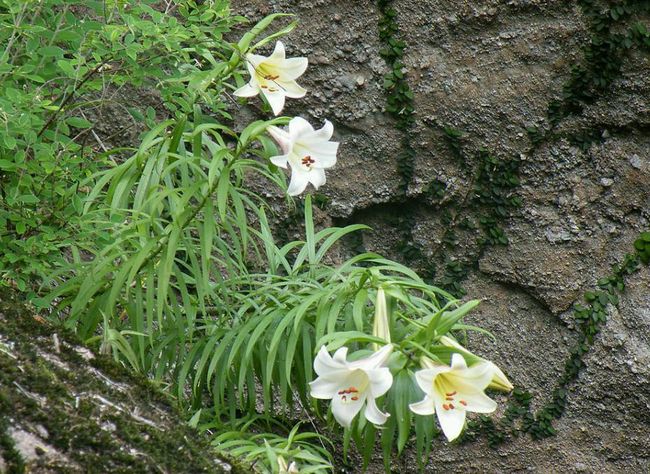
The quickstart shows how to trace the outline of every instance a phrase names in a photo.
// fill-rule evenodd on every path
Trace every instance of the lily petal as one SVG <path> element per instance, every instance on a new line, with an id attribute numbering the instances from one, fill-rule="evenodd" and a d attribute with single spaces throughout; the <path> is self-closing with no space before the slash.
<path id="1" fill-rule="evenodd" d="M 435 405 L 437 417 L 443 432 L 450 443 L 459 436 L 464 428 L 466 416 L 466 410 L 452 409 L 445 410 L 442 405 L 442 401 L 435 400 Z"/>
<path id="2" fill-rule="evenodd" d="M 319 129 L 314 131 L 312 127 L 311 132 L 313 133 L 310 133 L 306 136 L 304 138 L 307 143 L 321 142 L 330 140 L 333 134 L 334 128 L 332 124 L 329 120 L 325 120 L 324 126 Z"/>
<path id="3" fill-rule="evenodd" d="M 409 406 L 410 410 L 419 415 L 425 416 L 434 414 L 436 410 L 435 409 L 435 405 L 433 399 L 426 394 L 425 397 L 422 401 L 410 404 Z"/>
<path id="4" fill-rule="evenodd" d="M 356 401 L 349 398 L 344 403 L 340 397 L 334 397 L 332 400 L 332 412 L 338 423 L 345 427 L 350 427 L 353 419 L 360 411 L 366 399 L 366 394 L 362 392 Z"/>
<path id="5" fill-rule="evenodd" d="M 430 393 L 432 389 L 434 380 L 438 373 L 432 369 L 424 369 L 416 372 L 415 375 L 416 381 L 419 387 L 426 393 Z"/>
<path id="6" fill-rule="evenodd" d="M 390 371 L 387 367 L 381 367 L 381 368 L 370 370 L 366 372 L 370 381 L 370 392 L 372 397 L 379 397 L 385 394 L 390 388 L 393 382 L 393 377 Z"/>
<path id="7" fill-rule="evenodd" d="M 320 377 L 317 379 L 309 383 L 310 389 L 310 395 L 315 398 L 320 399 L 330 399 L 334 397 L 337 393 L 340 387 L 340 380 L 329 380 L 324 377 Z"/>
<path id="8" fill-rule="evenodd" d="M 286 169 L 288 166 L 288 160 L 289 156 L 287 155 L 278 155 L 270 158 L 270 161 L 276 166 Z"/>
<path id="9" fill-rule="evenodd" d="M 287 81 L 294 81 L 303 74 L 306 70 L 308 66 L 308 59 L 304 57 L 296 57 L 284 60 L 282 67 L 283 71 L 282 78 Z"/>
<path id="10" fill-rule="evenodd" d="M 453 371 L 460 370 L 464 370 L 468 368 L 466 362 L 464 358 L 461 354 L 455 353 L 453 353 L 451 359 L 451 370 Z"/>
<path id="11" fill-rule="evenodd" d="M 285 155 L 290 153 L 293 145 L 293 143 L 288 133 L 284 130 L 278 127 L 274 126 L 269 126 L 266 130 L 269 134 L 278 144 Z"/>
<path id="12" fill-rule="evenodd" d="M 391 344 L 387 344 L 377 351 L 368 357 L 360 360 L 349 363 L 350 367 L 357 368 L 368 371 L 374 369 L 378 368 L 386 363 L 390 356 L 393 348 Z"/>
<path id="13" fill-rule="evenodd" d="M 316 373 L 320 376 L 324 375 L 330 372 L 345 369 L 345 365 L 344 365 L 337 359 L 333 359 L 329 354 L 325 346 L 322 346 L 319 351 L 314 361 L 314 369 Z"/>
<path id="14" fill-rule="evenodd" d="M 280 62 L 284 61 L 286 56 L 286 53 L 284 45 L 282 41 L 277 41 L 273 52 L 267 59 L 276 62 L 276 61 Z"/>
<path id="15" fill-rule="evenodd" d="M 368 397 L 366 407 L 364 414 L 367 420 L 371 422 L 376 425 L 384 424 L 390 415 L 389 413 L 384 413 L 379 410 L 373 397 Z"/>
<path id="16" fill-rule="evenodd" d="M 301 98 L 305 96 L 307 92 L 307 90 L 298 85 L 295 81 L 278 81 L 277 83 L 284 91 L 286 97 L 293 98 Z"/>
<path id="17" fill-rule="evenodd" d="M 347 365 L 347 356 L 348 348 L 344 346 L 345 347 L 341 347 L 334 353 L 333 360 L 335 361 L 343 366 Z"/>
<path id="18" fill-rule="evenodd" d="M 259 88 L 257 88 L 253 86 L 249 83 L 248 83 L 233 92 L 234 95 L 238 97 L 251 97 L 257 95 L 259 92 Z"/>
<path id="19" fill-rule="evenodd" d="M 454 380 L 454 384 L 458 386 L 460 390 L 466 391 L 483 390 L 489 385 L 493 377 L 493 364 L 486 361 L 478 363 L 469 368 L 456 372 L 452 370 L 449 375 L 449 378 Z"/>
<path id="20" fill-rule="evenodd" d="M 246 55 L 246 59 L 247 67 L 251 76 L 256 76 L 255 75 L 259 68 L 262 63 L 268 60 L 268 58 L 264 56 L 259 55 L 250 53 Z"/>
<path id="21" fill-rule="evenodd" d="M 266 89 L 261 89 L 263 95 L 266 99 L 271 107 L 274 115 L 278 116 L 281 112 L 284 106 L 285 102 L 285 95 L 283 91 L 279 90 L 271 92 Z"/>
<path id="22" fill-rule="evenodd" d="M 423 371 L 419 371 L 418 373 L 423 372 L 428 370 L 434 378 L 439 374 L 449 373 L 453 369 L 445 364 L 441 364 L 434 362 L 427 358 L 422 358 L 422 364 L 426 367 Z"/>
<path id="23" fill-rule="evenodd" d="M 513 385 L 506 376 L 500 368 L 493 363 L 489 362 L 493 365 L 493 376 L 489 385 L 487 387 L 507 392 L 514 389 Z"/>
<path id="24" fill-rule="evenodd" d="M 336 155 L 338 149 L 339 143 L 335 142 L 321 142 L 316 149 L 315 146 L 313 150 L 310 150 L 311 154 L 311 158 L 315 160 L 315 166 L 322 168 L 329 168 L 335 165 L 337 160 Z"/>
<path id="25" fill-rule="evenodd" d="M 441 336 L 440 341 L 443 345 L 457 349 L 464 356 L 468 354 L 485 362 L 488 362 L 492 364 L 494 370 L 492 379 L 488 387 L 494 389 L 508 392 L 514 389 L 514 387 L 502 370 L 495 364 L 491 362 L 476 356 L 470 352 L 456 341 L 448 336 Z"/>
<path id="26" fill-rule="evenodd" d="M 309 180 L 316 190 L 322 185 L 326 183 L 326 179 L 325 170 L 321 168 L 316 168 L 311 170 L 309 174 Z"/>
<path id="27" fill-rule="evenodd" d="M 469 393 L 465 392 L 459 392 L 458 398 L 464 400 L 462 401 L 466 404 L 457 408 L 462 410 L 480 413 L 491 413 L 495 411 L 497 407 L 497 403 L 482 392 Z"/>
<path id="28" fill-rule="evenodd" d="M 314 130 L 310 123 L 306 120 L 301 117 L 294 117 L 289 123 L 289 135 L 292 139 L 296 141 L 304 136 L 309 136 L 313 134 Z"/>

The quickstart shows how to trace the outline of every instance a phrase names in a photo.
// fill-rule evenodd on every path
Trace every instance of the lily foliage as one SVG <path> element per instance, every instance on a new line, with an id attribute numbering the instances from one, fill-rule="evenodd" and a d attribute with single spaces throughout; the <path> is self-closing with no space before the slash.
<path id="1" fill-rule="evenodd" d="M 214 445 L 254 461 L 264 457 L 263 470 L 276 471 L 285 464 L 303 472 L 322 472 L 333 467 L 327 438 L 338 436 L 334 423 L 327 435 L 298 433 L 287 420 L 326 416 L 326 405 L 310 397 L 310 392 L 329 399 L 346 389 L 351 398 L 363 392 L 358 409 L 342 409 L 334 414 L 347 428 L 342 435 L 346 451 L 353 438 L 368 463 L 379 431 L 373 423 L 382 424 L 381 441 L 387 467 L 394 452 L 401 453 L 414 432 L 420 459 L 429 451 L 436 430 L 433 417 L 417 416 L 408 409 L 425 395 L 415 378 L 422 358 L 448 366 L 459 349 L 440 340 L 458 330 L 474 329 L 460 321 L 478 302 L 460 302 L 444 291 L 425 282 L 410 268 L 369 251 L 338 261 L 329 253 L 345 235 L 367 229 L 362 225 L 315 228 L 311 196 L 304 198 L 304 239 L 278 242 L 271 224 L 280 218 L 254 188 L 287 190 L 285 173 L 270 161 L 292 150 L 279 150 L 270 136 L 291 121 L 286 117 L 257 121 L 237 130 L 226 111 L 217 116 L 205 113 L 201 98 L 231 90 L 242 90 L 248 57 L 263 65 L 264 58 L 251 53 L 293 29 L 293 24 L 263 38 L 259 38 L 279 15 L 271 15 L 256 25 L 236 44 L 225 44 L 208 69 L 197 72 L 186 80 L 189 90 L 196 90 L 191 111 L 152 127 L 129 157 L 120 149 L 115 165 L 94 175 L 81 217 L 95 232 L 84 246 L 73 247 L 70 266 L 50 276 L 51 292 L 40 304 L 56 303 L 65 325 L 121 362 L 168 388 L 182 406 L 195 412 L 192 425 L 221 431 Z M 323 361 L 334 360 L 348 376 L 346 388 L 317 382 L 319 369 L 312 366 L 317 353 Z M 293 442 L 235 433 L 254 432 L 264 425 L 286 433 Z M 336 146 L 330 143 L 327 153 L 328 165 L 335 162 Z M 466 351 L 462 354 L 469 365 L 483 360 Z M 328 124 L 321 142 L 328 143 L 332 133 Z M 373 321 L 373 312 L 381 315 L 380 331 Z M 367 402 L 366 416 L 359 407 Z M 323 449 L 306 446 L 318 442 Z"/>

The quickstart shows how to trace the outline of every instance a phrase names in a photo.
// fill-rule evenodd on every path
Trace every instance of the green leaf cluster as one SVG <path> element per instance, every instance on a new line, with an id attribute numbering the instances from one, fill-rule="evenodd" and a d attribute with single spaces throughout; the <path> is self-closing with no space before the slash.
<path id="1" fill-rule="evenodd" d="M 160 89 L 161 111 L 131 107 L 129 111 L 134 120 L 117 133 L 133 128 L 140 129 L 153 126 L 157 114 L 177 114 L 190 112 L 195 101 L 202 100 L 213 113 L 227 116 L 222 80 L 235 70 L 227 64 L 237 50 L 223 40 L 223 34 L 243 20 L 230 14 L 227 1 L 217 0 L 202 2 L 173 0 L 162 12 L 154 7 L 159 3 L 151 0 L 105 1 L 57 0 L 27 1 L 0 0 L 0 176 L 0 246 L 5 250 L 0 257 L 0 283 L 33 293 L 34 288 L 47 272 L 63 265 L 73 241 L 79 243 L 87 233 L 79 219 L 82 204 L 94 173 L 120 159 L 120 152 L 104 153 L 113 138 L 96 132 L 98 111 L 110 101 L 110 96 L 119 88 L 141 86 Z"/>
<path id="2" fill-rule="evenodd" d="M 551 102 L 548 109 L 548 117 L 551 125 L 556 126 L 563 118 L 581 113 L 585 105 L 591 104 L 605 93 L 613 82 L 620 77 L 624 60 L 630 51 L 636 48 L 650 52 L 650 35 L 647 24 L 637 21 L 630 26 L 625 21 L 642 18 L 650 11 L 650 2 L 646 0 L 619 0 L 615 1 L 581 0 L 577 2 L 587 19 L 591 35 L 590 43 L 583 50 L 584 56 L 583 61 L 572 68 L 570 80 L 564 85 L 561 97 Z"/>

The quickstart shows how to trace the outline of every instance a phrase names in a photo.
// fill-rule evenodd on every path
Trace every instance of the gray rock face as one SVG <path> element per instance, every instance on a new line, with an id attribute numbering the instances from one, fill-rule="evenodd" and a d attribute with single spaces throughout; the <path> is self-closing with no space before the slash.
<path id="1" fill-rule="evenodd" d="M 502 223 L 511 244 L 483 249 L 463 286 L 471 296 L 486 299 L 474 319 L 498 336 L 498 346 L 474 336 L 472 346 L 505 368 L 516 383 L 533 393 L 532 411 L 547 402 L 576 338 L 569 309 L 628 253 L 640 231 L 650 228 L 650 59 L 647 53 L 634 50 L 623 59 L 622 75 L 580 113 L 564 118 L 547 138 L 533 147 L 525 128 L 548 129 L 547 109 L 551 100 L 559 98 L 573 66 L 580 62 L 590 36 L 587 21 L 576 3 L 557 0 L 440 0 L 436 1 L 394 0 L 400 38 L 405 41 L 404 71 L 414 97 L 415 124 L 407 133 L 416 154 L 414 174 L 405 197 L 400 194 L 397 161 L 403 136 L 395 127 L 395 120 L 384 111 L 386 100 L 382 84 L 388 70 L 378 51 L 383 47 L 377 34 L 380 11 L 374 2 L 240 0 L 234 6 L 238 12 L 254 18 L 274 11 L 295 12 L 301 24 L 286 40 L 289 55 L 307 55 L 312 65 L 300 82 L 310 91 L 304 100 L 289 102 L 288 115 L 299 113 L 315 123 L 327 118 L 333 121 L 341 144 L 339 161 L 322 190 L 331 200 L 327 211 L 334 219 L 370 223 L 375 230 L 364 237 L 366 247 L 399 259 L 403 231 L 395 219 L 409 213 L 415 221 L 410 238 L 427 256 L 435 254 L 445 230 L 441 209 L 423 193 L 434 178 L 447 184 L 443 202 L 471 197 L 471 174 L 463 169 L 444 142 L 440 127 L 451 126 L 463 132 L 463 147 L 470 156 L 484 146 L 501 158 L 520 158 L 518 194 L 523 204 Z M 556 424 L 557 436 L 536 442 L 526 435 L 506 441 L 498 450 L 489 449 L 484 440 L 458 447 L 436 442 L 428 472 L 507 472 L 529 470 L 536 472 L 644 472 L 649 469 L 650 405 L 650 273 L 645 269 L 631 277 L 618 309 L 609 306 L 609 320 L 584 361 L 586 365 L 577 382 L 570 385 L 566 413 Z M 476 234 L 469 232 L 449 254 L 458 259 L 475 249 Z M 415 462 L 407 456 L 395 466 L 396 472 L 410 472 Z M 571 139 L 588 131 L 590 140 Z"/>
<path id="2" fill-rule="evenodd" d="M 191 472 L 228 473 L 246 471 L 222 461 L 206 439 L 190 428 L 164 395 L 146 380 L 135 376 L 105 356 L 97 356 L 59 328 L 54 328 L 41 318 L 30 313 L 10 292 L 0 288 L 0 440 L 0 472 L 61 473 L 120 472 Z"/>

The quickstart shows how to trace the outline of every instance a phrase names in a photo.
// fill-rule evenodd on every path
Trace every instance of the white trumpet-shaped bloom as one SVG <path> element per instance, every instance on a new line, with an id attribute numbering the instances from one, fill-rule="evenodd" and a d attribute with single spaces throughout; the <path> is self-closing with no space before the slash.
<path id="1" fill-rule="evenodd" d="M 286 461 L 281 455 L 277 457 L 278 465 L 278 474 L 300 474 L 296 463 L 294 460 L 288 466 Z"/>
<path id="2" fill-rule="evenodd" d="M 287 193 L 294 196 L 303 192 L 309 182 L 317 189 L 326 182 L 325 170 L 335 165 L 337 159 L 336 154 L 340 143 L 330 141 L 333 134 L 333 125 L 327 119 L 322 129 L 316 130 L 304 119 L 300 117 L 295 117 L 290 121 L 286 130 L 273 126 L 268 127 L 267 131 L 279 145 L 283 154 L 271 157 L 271 162 L 277 166 L 284 168 L 291 167 L 291 178 Z"/>
<path id="3" fill-rule="evenodd" d="M 285 98 L 301 98 L 306 94 L 306 90 L 301 87 L 296 83 L 296 79 L 304 73 L 308 64 L 308 59 L 304 57 L 286 58 L 284 44 L 278 41 L 272 54 L 267 57 L 254 54 L 246 54 L 247 69 L 251 77 L 249 83 L 235 91 L 234 95 L 241 97 L 251 97 L 260 93 L 265 97 L 276 116 L 280 114 L 285 104 Z"/>
<path id="4" fill-rule="evenodd" d="M 514 387 L 502 370 L 495 364 L 490 361 L 480 358 L 471 353 L 456 341 L 447 336 L 442 336 L 439 341 L 446 346 L 451 347 L 457 350 L 462 354 L 468 354 L 475 358 L 477 358 L 483 362 L 493 364 L 493 377 L 488 387 L 489 388 L 507 392 L 513 390 Z"/>
<path id="5" fill-rule="evenodd" d="M 392 345 L 386 345 L 378 351 L 367 357 L 351 362 L 347 362 L 347 348 L 343 347 L 337 350 L 332 358 L 324 347 L 321 348 L 314 362 L 314 368 L 319 377 L 310 384 L 311 396 L 320 399 L 332 399 L 332 412 L 338 423 L 345 427 L 350 427 L 353 419 L 366 404 L 364 415 L 368 421 L 378 425 L 384 424 L 390 414 L 379 411 L 375 399 L 385 394 L 391 387 L 393 380 L 392 374 L 385 365 L 392 351 Z"/>
<path id="6" fill-rule="evenodd" d="M 454 353 L 451 359 L 451 365 L 438 364 L 428 359 L 423 359 L 423 364 L 426 368 L 415 373 L 418 386 L 425 392 L 425 398 L 421 401 L 410 405 L 410 409 L 415 413 L 421 415 L 427 415 L 436 414 L 443 431 L 449 441 L 456 439 L 461 433 L 464 427 L 466 418 L 466 412 L 491 413 L 496 409 L 496 403 L 484 394 L 484 390 L 491 382 L 494 371 L 494 365 L 487 362 L 481 362 L 468 367 L 462 355 Z"/>

